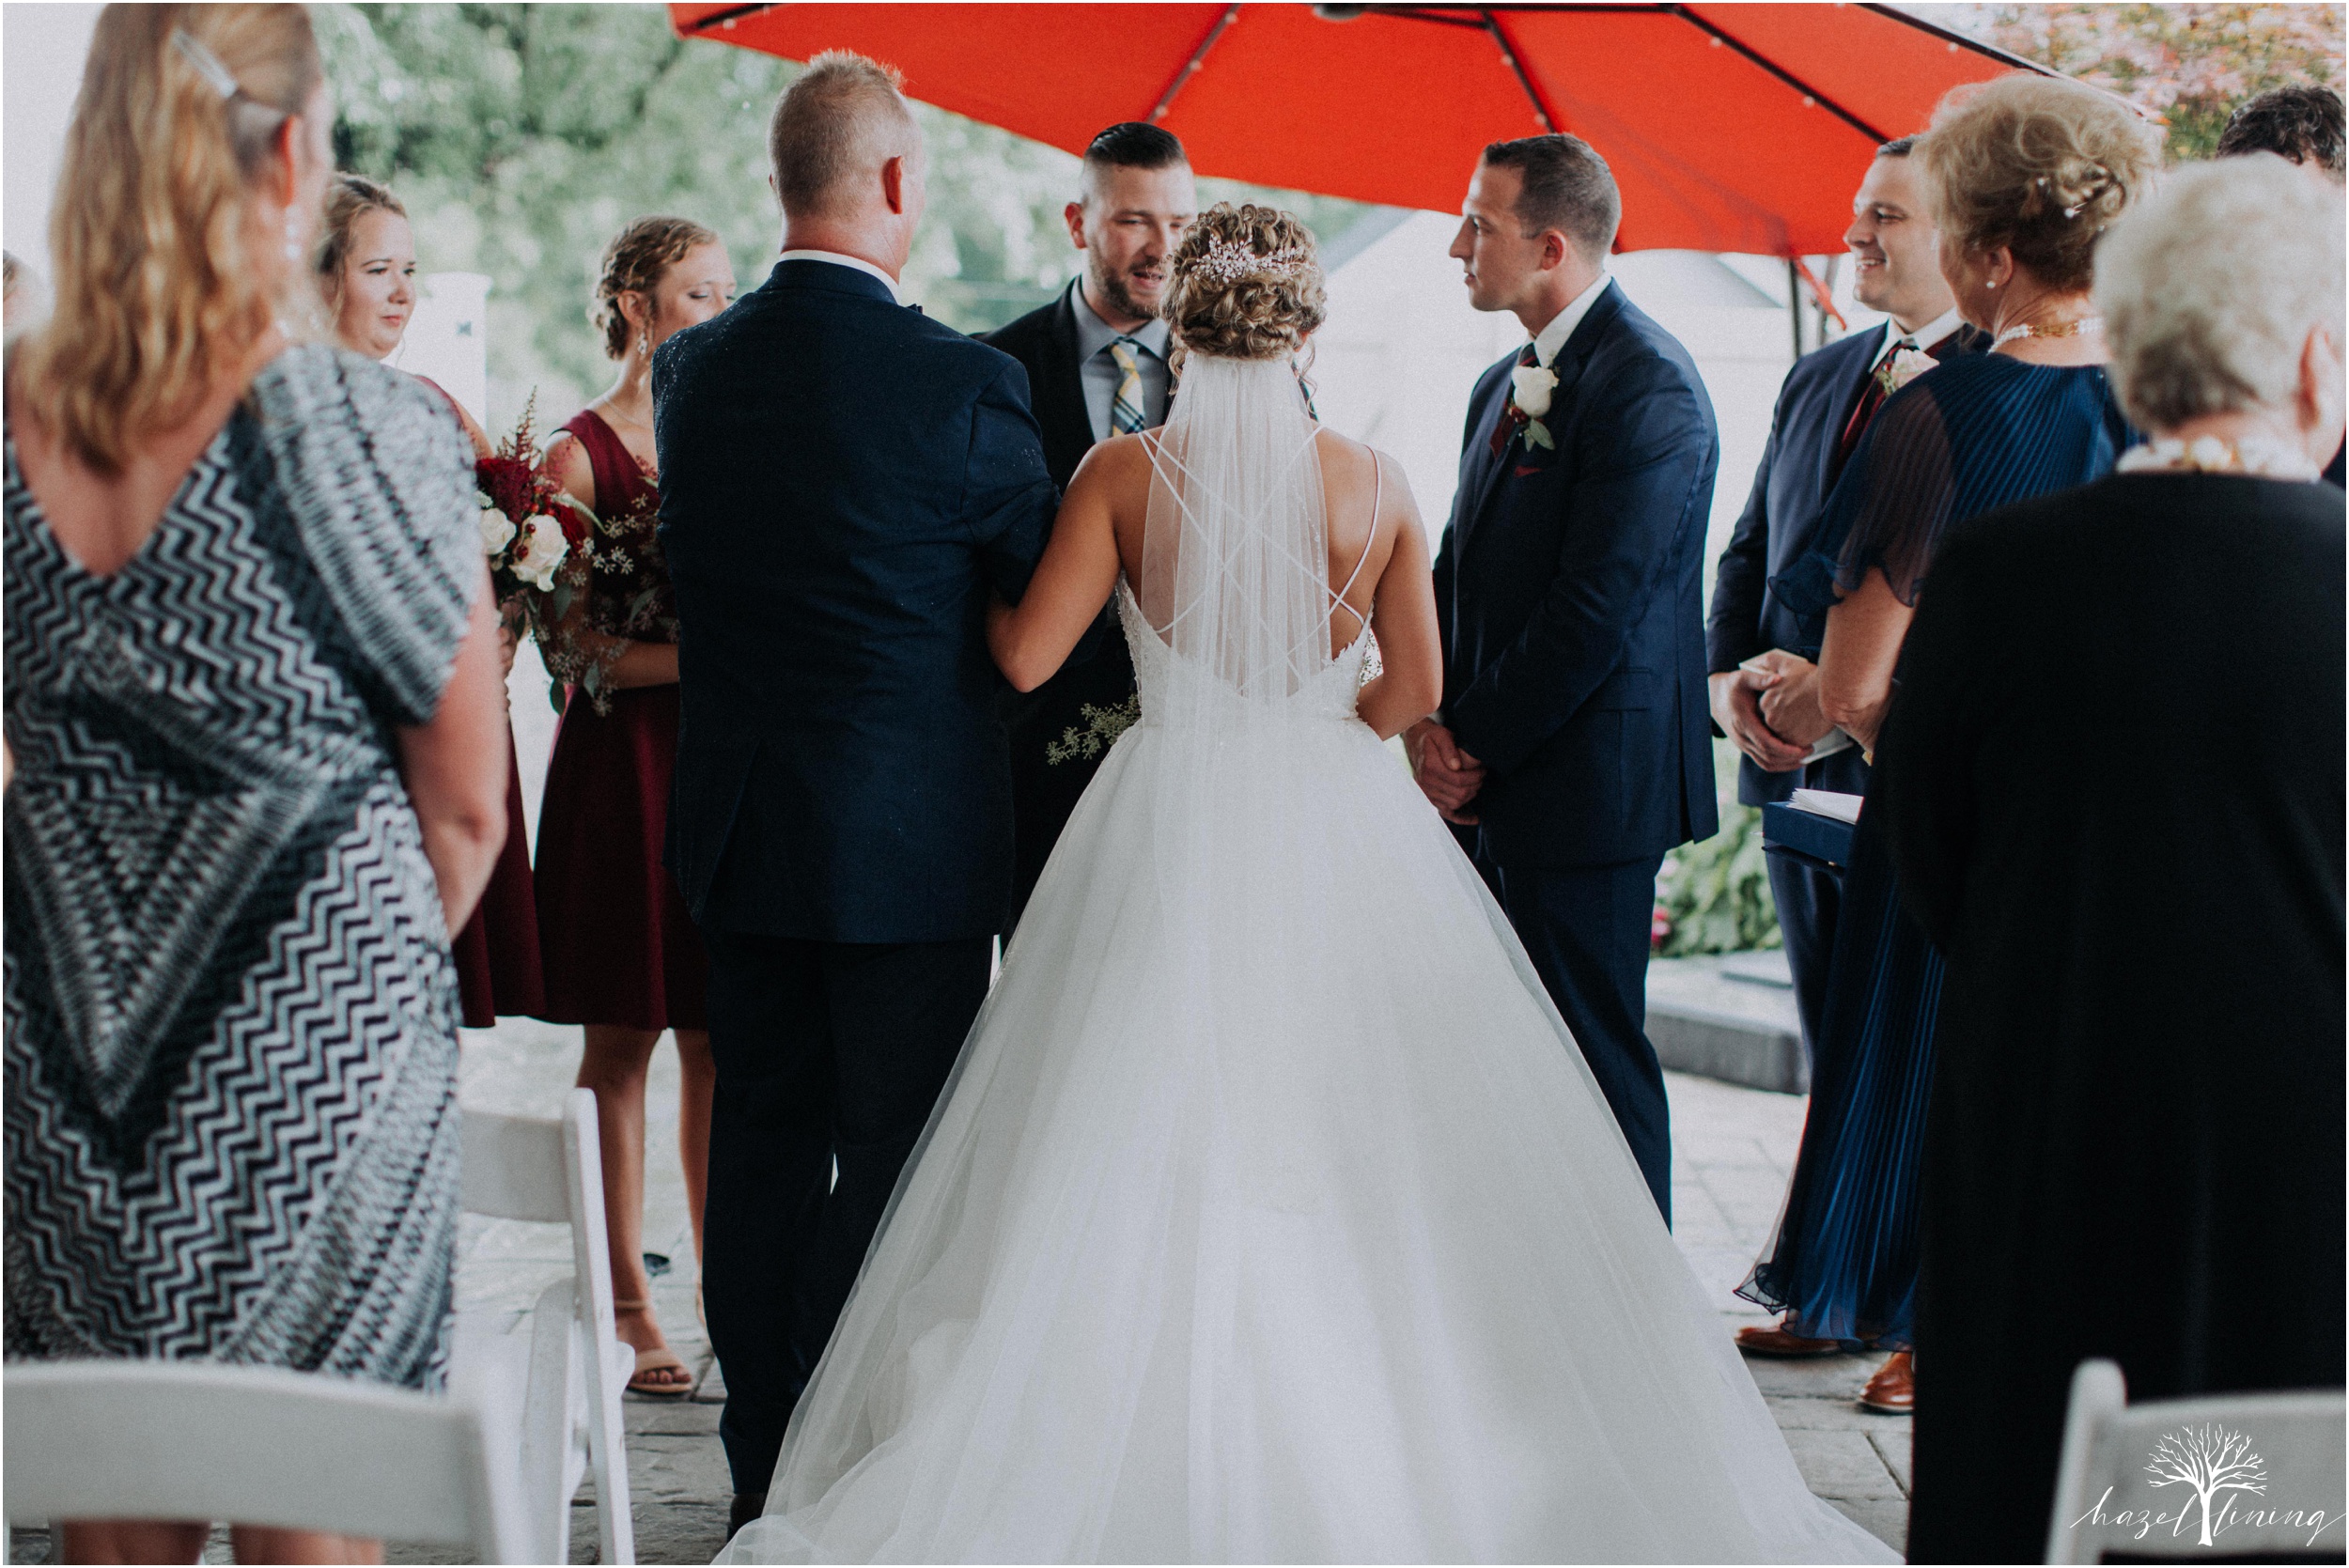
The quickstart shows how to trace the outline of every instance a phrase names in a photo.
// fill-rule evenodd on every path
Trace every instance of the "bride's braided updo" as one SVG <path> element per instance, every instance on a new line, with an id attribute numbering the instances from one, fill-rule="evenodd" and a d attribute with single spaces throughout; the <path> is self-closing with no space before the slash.
<path id="1" fill-rule="evenodd" d="M 1312 231 L 1292 214 L 1266 207 L 1221 203 L 1198 215 L 1174 253 L 1162 312 L 1175 336 L 1190 353 L 1251 360 L 1276 359 L 1295 352 L 1326 318 L 1324 283 Z"/>

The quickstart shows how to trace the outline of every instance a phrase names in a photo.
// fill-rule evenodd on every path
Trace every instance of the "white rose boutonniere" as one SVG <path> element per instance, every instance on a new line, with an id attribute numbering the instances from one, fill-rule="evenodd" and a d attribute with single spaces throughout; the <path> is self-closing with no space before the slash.
<path id="1" fill-rule="evenodd" d="M 1937 367 L 1939 362 L 1929 353 L 1918 349 L 1905 348 L 1898 349 L 1878 367 L 1876 374 L 1888 396 L 1897 392 L 1920 376 Z"/>
<path id="2" fill-rule="evenodd" d="M 1511 372 L 1512 390 L 1509 407 L 1513 417 L 1522 425 L 1528 445 L 1554 449 L 1554 442 L 1544 421 L 1549 411 L 1558 378 L 1551 368 L 1536 365 L 1515 366 Z"/>

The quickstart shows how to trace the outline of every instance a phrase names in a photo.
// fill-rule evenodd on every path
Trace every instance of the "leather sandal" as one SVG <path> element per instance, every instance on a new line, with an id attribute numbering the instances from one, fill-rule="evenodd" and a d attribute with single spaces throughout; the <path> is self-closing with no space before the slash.
<path id="1" fill-rule="evenodd" d="M 693 1392 L 694 1383 L 691 1367 L 671 1349 L 636 1349 L 634 1369 L 625 1388 L 630 1392 L 659 1399 L 682 1399 Z M 650 1301 L 614 1299 L 614 1314 L 640 1313 L 651 1318 Z M 641 1382 L 649 1374 L 667 1372 L 684 1373 L 683 1382 Z"/>

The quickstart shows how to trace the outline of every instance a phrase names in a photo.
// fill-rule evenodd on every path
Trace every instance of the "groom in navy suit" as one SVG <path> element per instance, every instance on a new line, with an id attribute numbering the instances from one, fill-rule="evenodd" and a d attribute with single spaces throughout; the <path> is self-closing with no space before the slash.
<path id="1" fill-rule="evenodd" d="M 1532 340 L 1482 376 L 1472 394 L 1452 522 L 1433 569 L 1446 660 L 1444 707 L 1406 736 L 1418 781 L 1475 857 L 1590 1065 L 1668 1222 L 1671 1217 L 1669 1112 L 1658 1060 L 1644 1032 L 1644 989 L 1656 877 L 1667 849 L 1718 831 L 1704 694 L 1701 582 L 1703 542 L 1719 457 L 1714 411 L 1685 349 L 1625 298 L 1604 271 L 1620 216 L 1620 196 L 1605 162 L 1578 137 L 1548 135 L 1488 146 L 1472 179 L 1455 245 L 1475 308 L 1516 313 Z"/>
<path id="2" fill-rule="evenodd" d="M 705 1216 L 706 1319 L 729 1390 L 720 1430 L 736 1484 L 734 1529 L 759 1513 L 790 1414 L 825 1346 L 903 1166 L 941 1090 L 989 984 L 992 939 L 1007 919 L 1014 863 L 1010 761 L 983 619 L 991 594 L 1018 599 L 1042 550 L 1058 504 L 1019 365 L 901 303 L 896 283 L 923 209 L 923 141 L 890 71 L 854 55 L 815 59 L 776 105 L 770 146 L 786 223 L 782 258 L 762 288 L 662 346 L 653 371 L 662 493 L 660 534 L 677 599 L 683 721 L 671 827 L 671 862 L 710 953 L 709 1021 L 717 1075 Z"/>

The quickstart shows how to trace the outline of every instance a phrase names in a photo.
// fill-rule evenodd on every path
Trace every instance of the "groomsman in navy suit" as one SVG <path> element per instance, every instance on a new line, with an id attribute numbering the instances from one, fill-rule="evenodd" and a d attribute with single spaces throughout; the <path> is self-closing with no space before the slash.
<path id="1" fill-rule="evenodd" d="M 1452 256 L 1462 261 L 1473 306 L 1517 315 L 1532 341 L 1485 372 L 1471 395 L 1457 493 L 1434 575 L 1446 656 L 1444 707 L 1406 736 L 1418 781 L 1479 863 L 1591 1067 L 1667 1222 L 1670 1219 L 1669 1111 L 1659 1063 L 1644 1031 L 1644 987 L 1656 877 L 1667 849 L 1718 831 L 1703 685 L 1701 564 L 1719 453 L 1714 410 L 1683 346 L 1628 302 L 1604 270 L 1621 215 L 1618 189 L 1603 159 L 1575 136 L 1548 135 L 1488 146 L 1470 182 Z"/>
<path id="2" fill-rule="evenodd" d="M 1080 197 L 1063 213 L 1073 243 L 1085 256 L 1084 272 L 1057 299 L 979 339 L 1019 360 L 1027 372 L 1048 470 L 1064 491 L 1090 447 L 1112 437 L 1163 425 L 1172 391 L 1170 330 L 1159 314 L 1172 256 L 1198 210 L 1194 179 L 1180 140 L 1154 124 L 1128 122 L 1105 128 L 1088 146 L 1080 170 Z M 1011 707 L 1012 790 L 1017 852 L 1012 921 L 1017 921 L 1074 808 L 1104 757 L 1049 759 L 1068 729 L 1086 730 L 1085 706 L 1112 710 L 1135 697 L 1131 660 L 1113 610 L 1105 605 L 1101 623 L 1056 675 Z"/>
<path id="3" fill-rule="evenodd" d="M 1855 263 L 1855 297 L 1890 318 L 1881 327 L 1856 332 L 1798 360 L 1783 382 L 1768 441 L 1747 504 L 1718 566 L 1706 639 L 1713 722 L 1740 749 L 1739 800 L 1750 806 L 1786 800 L 1797 786 L 1864 795 L 1870 771 L 1860 751 L 1823 718 L 1818 702 L 1815 636 L 1770 591 L 1767 581 L 1810 550 L 1829 493 L 1890 386 L 1895 358 L 1921 352 L 1936 359 L 1979 348 L 1978 334 L 1962 324 L 1937 262 L 1937 239 L 1904 138 L 1880 147 L 1854 199 L 1854 220 L 1844 238 Z M 1833 875 L 1772 855 L 1767 866 L 1808 1047 L 1819 1037 L 1839 904 L 1839 885 Z M 1737 1332 L 1741 1347 L 1763 1354 L 1807 1355 L 1833 1352 L 1839 1343 L 1788 1334 L 1779 1327 L 1747 1327 Z"/>

